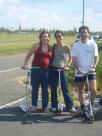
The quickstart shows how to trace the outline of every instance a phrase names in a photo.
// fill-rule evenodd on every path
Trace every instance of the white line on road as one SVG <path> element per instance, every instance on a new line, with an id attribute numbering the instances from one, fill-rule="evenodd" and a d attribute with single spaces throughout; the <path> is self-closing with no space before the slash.
<path id="1" fill-rule="evenodd" d="M 19 102 L 23 101 L 26 97 L 22 98 L 18 100 L 8 103 L 4 105 L 0 106 L 0 110 L 4 108 L 8 107 Z"/>
<path id="2" fill-rule="evenodd" d="M 12 71 L 20 69 L 20 67 L 17 68 L 9 69 L 1 71 L 0 70 L 0 74 L 3 73 Z"/>
<path id="3" fill-rule="evenodd" d="M 26 99 L 26 95 L 25 97 L 19 99 L 15 101 L 8 103 L 4 105 L 0 106 L 0 110 L 8 107 L 18 103 L 21 102 Z M 41 102 L 41 99 L 38 99 L 38 102 Z M 22 103 L 19 105 L 20 106 Z M 23 104 L 24 104 L 24 103 L 23 102 Z"/>
<path id="4" fill-rule="evenodd" d="M 25 98 L 25 97 L 18 100 L 8 103 L 4 105 L 0 106 L 0 109 L 2 109 L 12 105 L 24 100 Z M 1 71 L 0 70 L 0 74 L 7 72 L 8 72 L 20 69 L 20 67 L 17 68 L 9 69 Z"/>

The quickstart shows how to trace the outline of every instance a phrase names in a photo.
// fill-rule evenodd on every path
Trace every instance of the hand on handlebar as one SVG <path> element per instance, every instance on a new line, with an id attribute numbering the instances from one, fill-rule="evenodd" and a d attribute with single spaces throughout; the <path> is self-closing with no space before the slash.
<path id="1" fill-rule="evenodd" d="M 22 65 L 21 68 L 22 69 L 26 70 L 27 68 L 28 70 L 28 66 L 26 65 Z"/>
<path id="2" fill-rule="evenodd" d="M 77 74 L 80 74 L 78 75 L 83 74 L 91 74 L 96 72 L 94 68 L 91 69 L 87 72 L 83 71 L 79 70 L 81 71 L 77 71 Z"/>
<path id="3" fill-rule="evenodd" d="M 81 70 L 78 66 L 77 69 L 77 74 L 83 74 L 82 68 Z"/>
<path id="4" fill-rule="evenodd" d="M 70 67 L 67 66 L 63 68 L 65 69 L 63 70 L 68 71 Z"/>
<path id="5" fill-rule="evenodd" d="M 92 67 L 89 72 L 92 73 L 96 72 L 95 68 Z"/>

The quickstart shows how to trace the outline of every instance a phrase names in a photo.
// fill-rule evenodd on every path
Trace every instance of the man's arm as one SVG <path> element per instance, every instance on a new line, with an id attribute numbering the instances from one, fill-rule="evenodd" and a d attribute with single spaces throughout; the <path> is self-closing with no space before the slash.
<path id="1" fill-rule="evenodd" d="M 94 62 L 92 68 L 94 68 L 95 69 L 99 61 L 99 56 L 95 56 L 94 58 Z"/>

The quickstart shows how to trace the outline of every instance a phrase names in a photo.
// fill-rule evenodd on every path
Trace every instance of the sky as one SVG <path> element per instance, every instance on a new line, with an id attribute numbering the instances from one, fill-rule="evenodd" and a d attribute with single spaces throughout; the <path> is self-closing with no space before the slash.
<path id="1" fill-rule="evenodd" d="M 29 29 L 33 28 L 37 29 L 41 28 L 50 29 L 71 30 L 73 30 L 73 28 L 77 28 L 77 29 L 82 25 L 83 17 L 83 0 L 0 0 L 0 27 L 5 27 L 13 30 L 14 29 L 18 29 L 18 26 L 21 25 L 21 28 L 24 29 L 29 28 Z M 84 17 L 85 21 L 84 24 L 88 26 L 89 26 L 90 30 L 93 31 L 102 31 L 102 0 L 84 0 Z"/>

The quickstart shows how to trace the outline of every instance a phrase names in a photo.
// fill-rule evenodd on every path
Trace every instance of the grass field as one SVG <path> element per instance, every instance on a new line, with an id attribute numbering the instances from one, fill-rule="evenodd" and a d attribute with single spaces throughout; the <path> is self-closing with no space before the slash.
<path id="1" fill-rule="evenodd" d="M 37 38 L 36 38 L 37 36 L 33 34 L 0 34 L 0 56 L 3 55 L 11 55 L 15 54 L 24 53 L 28 50 L 33 43 L 34 42 L 36 42 Z"/>
<path id="2" fill-rule="evenodd" d="M 39 36 L 38 32 L 37 34 L 35 33 L 31 33 L 33 34 L 0 34 L 0 56 L 8 55 L 12 55 L 17 54 L 24 53 L 31 47 L 33 43 L 35 43 L 39 41 Z M 64 39 L 65 43 L 69 44 L 71 46 L 75 39 L 75 37 L 71 36 L 65 36 Z M 50 43 L 52 46 L 55 41 L 55 39 L 53 35 L 51 35 L 50 42 Z"/>

